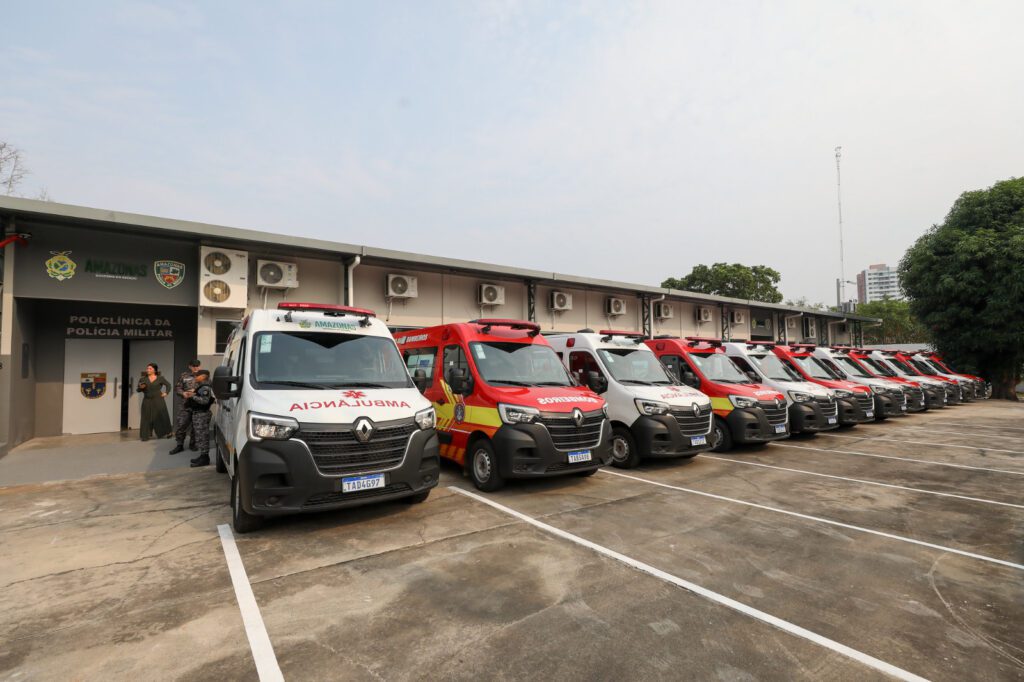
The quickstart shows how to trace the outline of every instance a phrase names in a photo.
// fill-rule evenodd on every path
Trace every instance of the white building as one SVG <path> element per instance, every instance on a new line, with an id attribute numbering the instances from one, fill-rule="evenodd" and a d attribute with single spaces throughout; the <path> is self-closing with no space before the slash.
<path id="1" fill-rule="evenodd" d="M 860 303 L 870 303 L 888 298 L 894 300 L 901 300 L 905 298 L 899 283 L 898 269 L 882 264 L 874 264 L 857 275 L 858 299 Z"/>

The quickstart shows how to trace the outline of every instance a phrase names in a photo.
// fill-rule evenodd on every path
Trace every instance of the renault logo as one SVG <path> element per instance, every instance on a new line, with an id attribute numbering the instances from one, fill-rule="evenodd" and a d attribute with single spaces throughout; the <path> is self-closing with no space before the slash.
<path id="1" fill-rule="evenodd" d="M 578 428 L 582 428 L 584 421 L 584 415 L 582 411 L 578 408 L 574 408 L 572 415 L 573 420 L 577 427 Z"/>
<path id="2" fill-rule="evenodd" d="M 775 401 L 776 408 L 780 408 L 781 410 L 782 405 L 782 401 L 780 398 L 776 398 Z"/>
<path id="3" fill-rule="evenodd" d="M 693 403 L 691 407 L 695 415 L 699 416 L 701 413 L 701 407 L 698 403 Z"/>
<path id="4" fill-rule="evenodd" d="M 360 443 L 367 443 L 371 438 L 375 429 L 373 423 L 367 418 L 360 418 L 353 424 L 353 431 L 355 436 Z"/>

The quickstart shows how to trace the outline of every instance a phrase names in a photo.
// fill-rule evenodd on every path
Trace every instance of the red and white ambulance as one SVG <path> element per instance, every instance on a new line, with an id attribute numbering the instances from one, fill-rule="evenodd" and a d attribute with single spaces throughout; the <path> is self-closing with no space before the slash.
<path id="1" fill-rule="evenodd" d="M 853 352 L 880 374 L 896 378 L 917 382 L 921 384 L 937 381 L 943 384 L 946 392 L 947 405 L 959 404 L 965 401 L 964 393 L 960 382 L 952 378 L 937 374 L 931 374 L 933 370 L 923 371 L 910 362 L 909 357 L 902 353 L 894 351 L 885 351 L 874 349 L 857 349 Z"/>
<path id="2" fill-rule="evenodd" d="M 846 380 L 866 386 L 872 392 L 874 403 L 874 415 L 876 421 L 882 421 L 890 417 L 906 414 L 906 400 L 902 384 L 894 379 L 880 376 L 850 354 L 850 348 L 844 347 L 823 348 L 818 346 L 813 352 L 814 357 L 840 377 Z"/>
<path id="3" fill-rule="evenodd" d="M 712 444 L 715 451 L 729 450 L 734 444 L 759 443 L 787 438 L 790 434 L 786 396 L 776 390 L 750 380 L 728 356 L 721 340 L 697 337 L 659 336 L 645 342 L 671 371 L 686 384 L 709 396 L 715 416 L 712 432 Z"/>
<path id="4" fill-rule="evenodd" d="M 577 385 L 535 323 L 508 319 L 479 319 L 464 323 L 445 324 L 401 334 L 396 340 L 415 383 L 435 407 L 441 455 L 463 466 L 479 490 L 496 491 L 510 478 L 535 478 L 566 474 L 590 475 L 610 461 L 610 428 L 605 401 L 589 387 Z"/>
<path id="5" fill-rule="evenodd" d="M 813 354 L 817 347 L 813 344 L 798 344 L 774 344 L 773 352 L 806 380 L 830 388 L 835 392 L 839 409 L 839 424 L 846 426 L 875 421 L 875 410 L 871 387 L 848 380 L 827 366 Z"/>
<path id="6" fill-rule="evenodd" d="M 945 374 L 955 376 L 967 378 L 975 383 L 975 397 L 979 399 L 990 399 L 992 392 L 992 383 L 978 376 L 966 374 L 953 370 L 947 362 L 935 351 L 921 351 L 916 354 L 917 357 L 922 357 Z"/>

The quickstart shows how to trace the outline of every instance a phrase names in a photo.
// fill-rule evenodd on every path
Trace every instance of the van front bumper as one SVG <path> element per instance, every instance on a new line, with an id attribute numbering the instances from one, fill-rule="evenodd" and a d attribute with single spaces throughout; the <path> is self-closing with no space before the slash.
<path id="1" fill-rule="evenodd" d="M 837 400 L 839 423 L 844 426 L 852 425 L 874 421 L 875 415 L 874 411 L 872 408 L 870 417 L 855 397 L 848 398 L 838 398 Z M 873 400 L 871 406 L 873 407 Z"/>
<path id="2" fill-rule="evenodd" d="M 641 457 L 654 458 L 689 457 L 712 448 L 711 429 L 713 417 L 709 415 L 707 432 L 696 436 L 684 435 L 676 418 L 671 415 L 660 415 L 652 416 L 644 415 L 637 418 L 629 428 Z M 694 439 L 704 441 L 694 444 Z"/>
<path id="3" fill-rule="evenodd" d="M 240 486 L 242 507 L 248 513 L 261 516 L 272 516 L 343 508 L 404 498 L 429 490 L 438 484 L 440 472 L 439 443 L 435 430 L 419 430 L 412 434 L 403 459 L 397 467 L 381 471 L 369 468 L 339 475 L 325 475 L 320 473 L 306 444 L 298 439 L 248 441 L 239 454 L 237 475 L 241 477 Z M 342 492 L 342 479 L 376 473 L 384 474 L 384 487 L 346 493 Z"/>
<path id="4" fill-rule="evenodd" d="M 729 429 L 734 442 L 740 444 L 747 444 L 768 442 L 787 438 L 790 434 L 788 421 L 785 425 L 785 431 L 777 433 L 774 425 L 770 423 L 764 410 L 759 407 L 748 407 L 746 408 L 735 408 L 726 416 L 725 421 Z"/>
<path id="5" fill-rule="evenodd" d="M 833 424 L 828 423 L 828 419 L 821 406 L 815 400 L 801 403 L 792 402 L 789 406 L 790 433 L 816 433 L 822 431 L 837 429 L 839 425 L 838 417 Z"/>
<path id="6" fill-rule="evenodd" d="M 502 425 L 491 439 L 498 461 L 499 471 L 504 478 L 533 478 L 554 476 L 592 470 L 610 464 L 612 455 L 610 446 L 611 428 L 609 420 L 604 419 L 597 444 L 586 444 L 567 450 L 557 449 L 545 425 L 539 423 Z M 591 456 L 589 461 L 574 463 L 568 461 L 568 454 L 589 449 Z"/>
<path id="7" fill-rule="evenodd" d="M 947 403 L 946 391 L 941 387 L 927 386 L 925 389 L 925 401 L 928 409 L 938 409 L 946 407 Z"/>

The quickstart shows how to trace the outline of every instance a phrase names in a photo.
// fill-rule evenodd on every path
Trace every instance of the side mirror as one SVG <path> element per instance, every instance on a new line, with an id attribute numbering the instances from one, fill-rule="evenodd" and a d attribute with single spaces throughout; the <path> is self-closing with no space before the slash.
<path id="1" fill-rule="evenodd" d="M 586 385 L 593 391 L 599 394 L 605 392 L 608 387 L 608 381 L 597 371 L 592 370 L 587 372 L 586 379 Z"/>
<path id="2" fill-rule="evenodd" d="M 700 383 L 696 376 L 693 372 L 686 371 L 683 374 L 682 380 L 684 384 L 694 388 L 699 388 Z"/>
<path id="3" fill-rule="evenodd" d="M 744 373 L 752 382 L 756 383 L 760 383 L 760 378 L 755 371 L 748 371 Z"/>
<path id="4" fill-rule="evenodd" d="M 422 393 L 428 388 L 430 383 L 426 375 L 425 369 L 415 369 L 413 373 L 413 382 L 417 389 Z"/>
<path id="5" fill-rule="evenodd" d="M 212 381 L 212 389 L 216 398 L 222 400 L 238 397 L 241 392 L 241 377 L 231 375 L 232 368 L 222 365 L 215 369 Z"/>
<path id="6" fill-rule="evenodd" d="M 448 372 L 447 381 L 453 393 L 461 395 L 466 395 L 472 392 L 472 383 L 469 377 L 466 369 L 452 368 Z"/>

